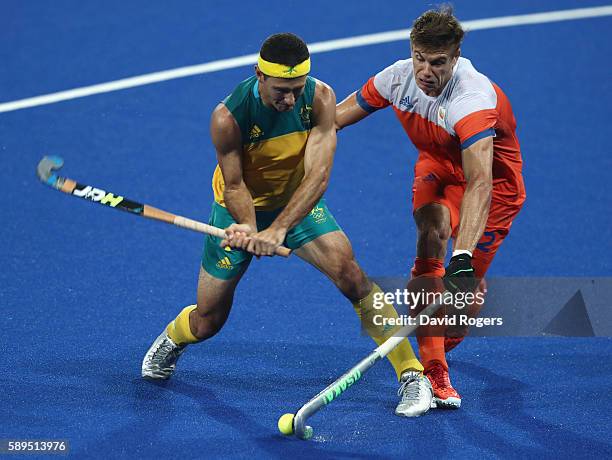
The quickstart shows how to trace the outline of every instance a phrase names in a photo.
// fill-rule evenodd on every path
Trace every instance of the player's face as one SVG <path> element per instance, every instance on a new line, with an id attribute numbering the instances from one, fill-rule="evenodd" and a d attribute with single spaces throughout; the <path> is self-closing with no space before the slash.
<path id="1" fill-rule="evenodd" d="M 265 104 L 272 107 L 279 112 L 286 112 L 294 109 L 296 102 L 303 93 L 306 81 L 306 76 L 299 77 L 291 79 L 278 78 L 274 77 L 266 77 L 258 71 L 259 88 L 262 99 Z"/>
<path id="2" fill-rule="evenodd" d="M 439 96 L 452 76 L 453 67 L 454 67 L 460 54 L 460 50 L 453 47 L 445 50 L 431 51 L 417 45 L 412 45 L 412 51 L 413 65 L 416 84 L 426 95 L 433 97 Z"/>

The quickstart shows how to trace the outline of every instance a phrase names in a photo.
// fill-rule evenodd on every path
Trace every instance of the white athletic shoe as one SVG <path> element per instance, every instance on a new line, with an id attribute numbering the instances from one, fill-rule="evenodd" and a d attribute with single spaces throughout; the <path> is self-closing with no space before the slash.
<path id="1" fill-rule="evenodd" d="M 398 394 L 401 398 L 399 403 L 395 411 L 395 415 L 407 417 L 417 417 L 427 412 L 431 408 L 433 397 L 433 391 L 432 386 L 428 378 L 418 371 L 408 371 L 403 373 L 400 381 L 401 383 Z"/>
<path id="2" fill-rule="evenodd" d="M 186 350 L 186 345 L 182 346 L 177 345 L 171 340 L 165 329 L 153 343 L 147 352 L 143 360 L 141 373 L 143 378 L 154 380 L 165 380 L 170 378 L 174 371 L 179 357 Z"/>

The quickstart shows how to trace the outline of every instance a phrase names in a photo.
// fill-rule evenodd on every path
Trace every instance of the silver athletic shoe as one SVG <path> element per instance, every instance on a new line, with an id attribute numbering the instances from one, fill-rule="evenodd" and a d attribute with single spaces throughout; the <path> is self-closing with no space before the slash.
<path id="1" fill-rule="evenodd" d="M 398 391 L 398 395 L 401 399 L 395 411 L 395 415 L 407 417 L 417 417 L 427 412 L 431 408 L 433 397 L 433 390 L 429 379 L 419 372 L 415 371 L 410 371 L 402 373 L 401 381 L 401 385 Z"/>
<path id="2" fill-rule="evenodd" d="M 186 345 L 182 346 L 176 345 L 170 338 L 165 329 L 153 343 L 147 352 L 143 360 L 141 373 L 143 378 L 154 380 L 165 380 L 171 377 L 175 369 L 177 360 L 186 349 Z"/>

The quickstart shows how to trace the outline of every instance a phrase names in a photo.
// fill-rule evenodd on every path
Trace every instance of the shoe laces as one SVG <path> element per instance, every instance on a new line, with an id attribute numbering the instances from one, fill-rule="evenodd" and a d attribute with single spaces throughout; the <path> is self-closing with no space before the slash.
<path id="1" fill-rule="evenodd" d="M 402 396 L 402 401 L 409 400 L 418 400 L 420 397 L 420 374 L 417 372 L 408 373 L 407 377 L 402 379 L 402 383 L 398 391 L 398 396 Z"/>
<path id="2" fill-rule="evenodd" d="M 175 347 L 169 340 L 165 339 L 158 344 L 151 357 L 151 362 L 156 363 L 160 363 L 164 361 L 168 358 L 169 354 L 174 352 Z"/>

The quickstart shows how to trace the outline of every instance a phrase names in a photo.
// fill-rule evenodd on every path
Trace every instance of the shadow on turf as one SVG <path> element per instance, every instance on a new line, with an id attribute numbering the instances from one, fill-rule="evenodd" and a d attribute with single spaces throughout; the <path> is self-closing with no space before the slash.
<path id="1" fill-rule="evenodd" d="M 258 447 L 271 456 L 278 458 L 314 458 L 346 458 L 369 459 L 386 458 L 370 455 L 362 455 L 353 451 L 330 450 L 324 445 L 315 441 L 304 442 L 292 437 L 285 437 L 279 434 L 271 434 L 264 437 L 259 434 L 264 433 L 270 433 L 271 427 L 263 424 L 257 419 L 257 413 L 243 410 L 227 403 L 212 390 L 202 385 L 191 384 L 178 378 L 172 381 L 158 383 L 154 382 L 144 382 L 162 390 L 188 397 L 193 401 L 204 416 L 211 418 L 221 424 L 226 425 L 228 429 L 240 431 L 242 436 L 249 438 L 256 443 Z M 189 382 L 200 382 L 204 376 L 186 372 Z M 143 383 L 139 378 L 131 383 L 137 388 L 142 387 Z M 254 382 L 243 378 L 242 382 Z M 252 384 L 257 387 L 258 383 Z M 210 375 L 204 378 L 209 379 Z M 243 385 L 242 390 L 246 390 Z"/>
<path id="2" fill-rule="evenodd" d="M 19 394 L 24 394 L 24 386 L 33 395 L 40 392 L 52 396 L 48 406 L 60 410 L 67 423 L 76 423 L 77 417 L 100 418 L 100 424 L 95 431 L 90 431 L 76 453 L 97 454 L 105 453 L 173 457 L 180 453 L 197 455 L 203 449 L 211 455 L 245 456 L 258 453 L 270 457 L 365 458 L 377 458 L 358 452 L 359 441 L 371 446 L 367 438 L 348 440 L 349 434 L 340 432 L 326 442 L 304 442 L 276 434 L 275 421 L 286 401 L 309 397 L 334 378 L 338 372 L 338 362 L 349 362 L 356 356 L 353 348 L 337 349 L 334 359 L 327 358 L 329 347 L 322 345 L 311 347 L 308 359 L 301 364 L 301 353 L 283 349 L 282 358 L 278 358 L 278 348 L 262 343 L 243 343 L 225 347 L 223 355 L 202 358 L 198 353 L 183 362 L 179 373 L 170 381 L 152 384 L 137 377 L 139 351 L 117 356 L 109 360 L 76 358 L 69 360 L 54 359 L 32 370 L 37 374 L 52 377 L 39 382 L 34 386 L 21 381 Z M 415 421 L 388 417 L 380 434 L 406 433 L 406 452 L 426 452 L 431 456 L 454 456 L 475 451 L 493 455 L 515 454 L 521 457 L 547 457 L 553 452 L 586 452 L 611 453 L 610 445 L 578 434 L 561 426 L 533 418 L 539 411 L 530 404 L 536 394 L 543 399 L 547 397 L 539 382 L 529 385 L 513 377 L 503 376 L 476 364 L 470 361 L 454 360 L 450 362 L 460 390 L 465 388 L 463 409 L 456 411 L 432 411 Z M 358 387 L 334 404 L 336 410 L 345 405 L 344 412 L 364 411 L 372 413 L 360 425 L 364 430 L 380 413 L 394 410 L 395 397 L 380 397 L 396 388 L 382 365 L 369 373 Z M 192 359 L 199 361 L 202 372 L 194 372 Z M 107 369 L 126 369 L 124 373 L 107 374 Z M 180 448 L 173 447 L 175 437 L 180 440 Z M 201 417 L 201 427 L 192 421 Z M 235 368 L 235 363 L 240 363 L 245 368 Z M 233 445 L 241 445 L 245 450 L 236 449 Z M 64 377 L 58 379 L 58 367 Z M 565 410 L 568 419 L 573 415 Z M 205 424 L 212 421 L 210 430 Z M 193 438 L 185 441 L 186 434 Z"/>
<path id="3" fill-rule="evenodd" d="M 81 386 L 77 393 L 86 401 L 88 392 L 99 393 L 85 413 L 112 412 L 118 416 L 117 423 L 101 427 L 99 439 L 91 436 L 78 452 L 89 455 L 109 451 L 124 455 L 173 457 L 180 454 L 240 457 L 248 454 L 276 458 L 381 458 L 385 457 L 370 454 L 365 455 L 350 447 L 345 449 L 332 441 L 313 440 L 305 442 L 293 437 L 285 437 L 276 431 L 276 417 L 283 413 L 277 410 L 300 393 L 306 398 L 318 391 L 343 371 L 330 370 L 329 365 L 339 358 L 329 359 L 329 345 L 310 346 L 308 361 L 303 363 L 299 351 L 284 351 L 278 361 L 278 348 L 267 344 L 234 344 L 224 349 L 223 355 L 202 357 L 195 353 L 181 362 L 182 366 L 171 380 L 158 382 L 146 381 L 137 376 L 138 368 L 132 364 L 133 353 L 104 364 L 98 359 L 89 361 L 80 358 L 65 364 L 64 372 L 90 381 L 85 387 Z M 377 404 L 367 393 L 337 403 L 337 407 L 347 404 L 360 406 Z M 333 347 L 336 353 L 354 356 L 356 352 L 351 348 Z M 113 369 L 128 369 L 127 373 L 108 375 L 99 371 Z M 200 372 L 191 371 L 193 360 L 198 361 L 204 370 Z M 201 430 L 193 431 L 194 420 L 202 420 Z M 181 439 L 174 448 L 169 441 L 174 435 Z M 227 363 L 241 363 L 245 371 Z M 187 425 L 191 427 L 188 432 L 182 432 Z M 325 368 L 326 375 L 321 375 L 321 368 Z M 185 442 L 186 434 L 192 438 Z"/>
<path id="4" fill-rule="evenodd" d="M 469 379 L 485 383 L 485 388 L 464 399 L 465 404 L 461 410 L 456 413 L 460 419 L 455 423 L 441 427 L 437 437 L 443 439 L 453 432 L 475 447 L 502 456 L 512 453 L 512 457 L 525 458 L 548 458 L 553 451 L 563 455 L 595 453 L 600 457 L 612 456 L 612 447 L 606 443 L 582 436 L 560 426 L 565 420 L 559 420 L 559 424 L 550 423 L 536 418 L 537 408 L 528 409 L 526 402 L 528 392 L 532 400 L 544 401 L 551 396 L 546 391 L 546 382 L 536 382 L 528 384 L 514 378 L 500 375 L 486 368 L 470 362 L 453 360 L 451 365 L 454 371 Z M 571 401 L 558 401 L 559 405 L 565 404 L 570 407 L 564 413 L 568 419 L 572 417 L 572 412 L 580 409 L 572 406 Z M 504 425 L 510 425 L 515 428 L 516 433 L 505 436 L 499 435 L 510 430 L 504 430 Z M 491 417 L 499 419 L 500 424 L 490 423 Z M 479 416 L 479 412 L 487 417 Z"/>

